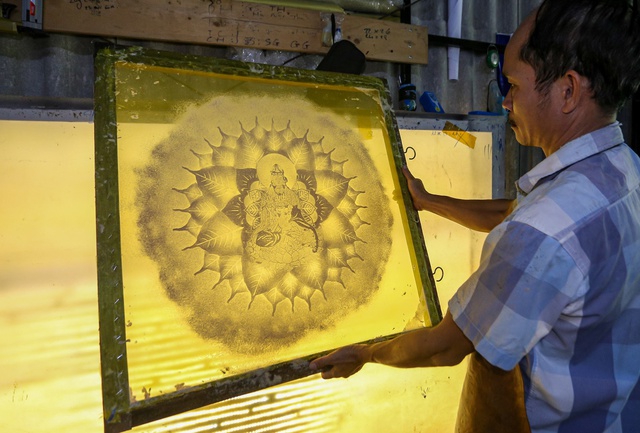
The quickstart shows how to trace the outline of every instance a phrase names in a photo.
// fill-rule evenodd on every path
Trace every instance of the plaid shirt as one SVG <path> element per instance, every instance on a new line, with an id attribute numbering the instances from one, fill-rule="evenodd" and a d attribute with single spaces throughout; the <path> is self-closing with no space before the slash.
<path id="1" fill-rule="evenodd" d="M 619 124 L 615 123 L 565 144 L 518 180 L 518 205 L 512 214 L 489 234 L 484 245 L 479 268 L 460 288 L 448 305 L 454 320 L 482 356 L 494 365 L 507 370 L 519 365 L 524 377 L 526 410 L 533 432 L 640 432 L 640 224 L 640 159 L 624 142 Z"/>

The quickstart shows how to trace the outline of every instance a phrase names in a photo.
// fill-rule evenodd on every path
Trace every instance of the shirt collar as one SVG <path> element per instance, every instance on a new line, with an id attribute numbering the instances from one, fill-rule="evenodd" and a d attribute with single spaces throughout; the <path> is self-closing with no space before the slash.
<path id="1" fill-rule="evenodd" d="M 520 178 L 515 184 L 519 194 L 526 195 L 530 193 L 541 180 L 560 171 L 573 164 L 622 143 L 624 141 L 619 122 L 615 122 L 602 128 L 568 142 L 555 152 L 543 160 L 532 169 Z"/>

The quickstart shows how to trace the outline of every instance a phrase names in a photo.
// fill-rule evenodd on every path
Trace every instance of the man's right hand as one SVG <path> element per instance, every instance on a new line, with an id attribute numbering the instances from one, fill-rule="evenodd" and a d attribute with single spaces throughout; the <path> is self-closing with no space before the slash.
<path id="1" fill-rule="evenodd" d="M 427 192 L 421 179 L 414 177 L 410 171 L 407 166 L 403 166 L 402 169 L 404 175 L 407 180 L 408 186 L 409 191 L 412 198 L 413 205 L 416 210 L 427 210 L 426 204 L 428 201 L 430 194 Z"/>

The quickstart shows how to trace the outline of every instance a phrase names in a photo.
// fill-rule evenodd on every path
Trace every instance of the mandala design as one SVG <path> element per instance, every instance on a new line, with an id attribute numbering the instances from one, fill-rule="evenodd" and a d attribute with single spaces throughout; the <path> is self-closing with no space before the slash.
<path id="1" fill-rule="evenodd" d="M 317 106 L 301 98 L 293 97 L 279 100 L 279 112 L 266 116 L 274 102 L 271 97 L 252 95 L 250 115 L 245 101 L 220 96 L 202 105 L 189 107 L 167 136 L 155 145 L 148 160 L 137 172 L 136 213 L 138 217 L 136 231 L 144 255 L 153 261 L 161 285 L 200 336 L 223 344 L 235 352 L 259 354 L 281 350 L 324 330 L 366 305 L 376 293 L 390 255 L 393 219 L 389 196 L 382 185 L 374 163 L 354 123 L 332 112 L 319 110 Z M 299 117 L 311 128 L 300 127 Z"/>
<path id="2" fill-rule="evenodd" d="M 220 129 L 222 140 L 217 146 L 206 140 L 212 152 L 204 154 L 195 153 L 199 161 L 199 169 L 188 169 L 196 181 L 186 189 L 177 190 L 189 200 L 189 207 L 178 210 L 191 215 L 186 225 L 178 229 L 191 233 L 196 241 L 189 247 L 203 250 L 203 264 L 199 272 L 212 271 L 217 280 L 213 289 L 229 286 L 232 300 L 238 293 L 250 293 L 249 307 L 258 296 L 264 296 L 273 307 L 273 315 L 279 303 L 288 300 L 293 310 L 296 298 L 302 299 L 311 309 L 311 299 L 315 292 L 323 293 L 328 280 L 345 285 L 340 276 L 343 269 L 354 270 L 348 265 L 351 259 L 360 257 L 356 250 L 356 243 L 364 241 L 358 237 L 357 230 L 366 223 L 357 214 L 364 207 L 357 204 L 358 196 L 365 193 L 350 187 L 351 178 L 344 177 L 343 166 L 348 161 L 335 161 L 329 152 L 323 151 L 322 140 L 310 141 L 307 136 L 297 137 L 288 124 L 285 129 L 264 129 L 256 121 L 255 127 L 248 131 L 243 128 L 240 137 L 231 136 Z"/>

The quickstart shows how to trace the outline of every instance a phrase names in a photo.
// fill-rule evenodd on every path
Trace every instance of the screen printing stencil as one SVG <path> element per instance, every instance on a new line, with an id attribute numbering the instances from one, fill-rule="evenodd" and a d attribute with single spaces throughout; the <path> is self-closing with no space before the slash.
<path id="1" fill-rule="evenodd" d="M 96 169 L 99 291 L 105 427 L 116 431 L 310 374 L 307 360 L 342 345 L 384 337 L 439 322 L 441 316 L 421 231 L 399 168 L 404 161 L 385 83 L 375 78 L 300 70 L 132 49 L 104 48 L 96 55 Z"/>

